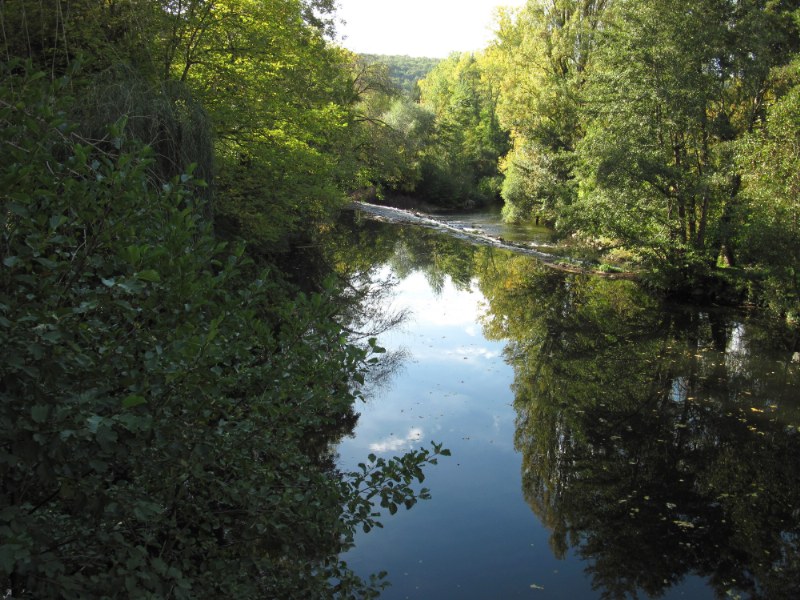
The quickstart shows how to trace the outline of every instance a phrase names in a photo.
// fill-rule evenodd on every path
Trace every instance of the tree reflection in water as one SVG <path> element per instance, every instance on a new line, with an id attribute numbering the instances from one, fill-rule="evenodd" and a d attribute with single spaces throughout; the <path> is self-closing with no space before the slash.
<path id="1" fill-rule="evenodd" d="M 730 310 L 667 306 L 633 282 L 566 274 L 545 268 L 532 259 L 484 247 L 475 247 L 419 229 L 366 223 L 358 230 L 359 244 L 345 237 L 334 253 L 340 265 L 356 265 L 365 272 L 389 262 L 399 275 L 421 269 L 434 287 L 448 276 L 459 286 L 476 280 L 489 305 L 483 321 L 486 338 L 507 341 L 506 358 L 515 371 L 516 449 L 523 455 L 522 480 L 524 496 L 538 518 L 551 530 L 551 549 L 561 559 L 571 550 L 585 561 L 595 589 L 603 598 L 658 597 L 689 574 L 704 577 L 719 597 L 800 598 L 800 367 L 791 361 L 796 342 L 783 342 L 784 331 L 766 329 L 746 315 Z"/>
<path id="2" fill-rule="evenodd" d="M 508 257 L 480 282 L 491 306 L 485 320 L 486 337 L 508 339 L 507 358 L 515 368 L 516 448 L 523 454 L 523 491 L 535 514 L 552 530 L 551 548 L 561 558 L 572 548 L 588 563 L 594 587 L 605 598 L 636 597 L 638 591 L 657 597 L 689 573 L 706 577 L 718 594 L 759 598 L 797 598 L 800 582 L 798 535 L 800 531 L 800 373 L 788 349 L 777 359 L 773 337 L 745 318 L 730 312 L 666 309 L 633 283 L 554 273 L 520 257 Z"/>

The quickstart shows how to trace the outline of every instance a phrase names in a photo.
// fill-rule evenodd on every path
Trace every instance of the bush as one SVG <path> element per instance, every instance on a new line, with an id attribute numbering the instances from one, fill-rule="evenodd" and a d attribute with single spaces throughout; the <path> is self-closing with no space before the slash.
<path id="1" fill-rule="evenodd" d="M 160 188 L 148 176 L 153 153 L 125 137 L 124 121 L 109 129 L 110 151 L 89 144 L 67 120 L 66 82 L 51 84 L 41 75 L 28 75 L 16 64 L 17 74 L 4 73 L 0 99 L 0 240 L 3 255 L 0 276 L 0 582 L 4 594 L 17 598 L 135 597 L 140 598 L 266 597 L 309 598 L 374 592 L 339 563 L 337 555 L 351 540 L 356 526 L 374 526 L 373 497 L 389 509 L 416 497 L 409 486 L 431 454 L 425 450 L 354 475 L 338 475 L 328 457 L 329 442 L 353 424 L 354 381 L 366 367 L 369 350 L 348 344 L 322 296 L 291 295 L 273 276 L 253 272 L 240 247 L 219 243 L 191 194 L 192 178 L 187 174 Z"/>

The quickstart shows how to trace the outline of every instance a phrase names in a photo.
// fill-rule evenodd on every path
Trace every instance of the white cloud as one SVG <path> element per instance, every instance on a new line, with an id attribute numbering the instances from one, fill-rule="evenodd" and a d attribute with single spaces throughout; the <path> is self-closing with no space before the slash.
<path id="1" fill-rule="evenodd" d="M 434 295 L 423 273 L 417 272 L 410 275 L 398 285 L 398 293 L 403 299 L 403 305 L 412 311 L 414 322 L 419 326 L 429 325 L 446 327 L 457 326 L 466 329 L 474 328 L 479 317 L 485 310 L 486 306 L 483 296 L 475 286 L 468 294 L 456 289 L 449 278 L 445 283 L 440 295 Z"/>
<path id="2" fill-rule="evenodd" d="M 481 358 L 487 360 L 492 360 L 500 356 L 500 352 L 497 350 L 493 350 L 488 348 L 477 346 L 460 346 L 447 353 L 460 358 Z"/>
<path id="3" fill-rule="evenodd" d="M 424 435 L 423 430 L 417 427 L 411 427 L 404 438 L 400 438 L 391 436 L 381 441 L 372 443 L 369 446 L 370 451 L 378 453 L 400 452 L 400 451 L 412 448 L 414 443 L 420 441 Z"/>

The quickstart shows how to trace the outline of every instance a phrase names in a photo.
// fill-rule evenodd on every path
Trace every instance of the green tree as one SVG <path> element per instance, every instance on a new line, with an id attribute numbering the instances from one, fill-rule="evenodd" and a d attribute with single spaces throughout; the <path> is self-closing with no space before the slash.
<path id="1" fill-rule="evenodd" d="M 385 65 L 388 69 L 388 74 L 393 84 L 405 95 L 416 102 L 419 98 L 418 82 L 426 77 L 442 59 L 389 55 L 379 55 L 365 54 L 361 57 L 370 63 L 377 63 Z"/>
<path id="2" fill-rule="evenodd" d="M 202 177 L 217 191 L 213 207 L 219 232 L 251 239 L 250 252 L 268 253 L 286 248 L 287 240 L 309 234 L 309 224 L 326 218 L 345 201 L 345 191 L 354 179 L 358 163 L 352 160 L 357 118 L 350 54 L 329 43 L 331 3 L 294 0 L 165 0 L 161 2 L 99 2 L 92 0 L 46 3 L 24 0 L 0 5 L 3 49 L 7 58 L 24 57 L 56 78 L 82 61 L 82 76 L 71 83 L 85 101 L 72 108 L 85 136 L 101 138 L 107 123 L 131 114 L 129 133 L 154 148 L 163 167 L 165 182 L 195 162 Z"/>
<path id="3" fill-rule="evenodd" d="M 518 11 L 501 13 L 498 23 L 497 39 L 487 52 L 502 81 L 498 113 L 502 125 L 511 131 L 513 147 L 503 160 L 504 181 L 502 191 L 505 218 L 512 221 L 521 221 L 540 216 L 555 223 L 575 200 L 577 192 L 574 169 L 576 147 L 584 132 L 585 119 L 579 97 L 591 67 L 597 32 L 604 22 L 607 0 L 566 0 L 546 1 L 533 0 Z"/>
<path id="4" fill-rule="evenodd" d="M 792 65 L 776 72 L 774 77 L 787 80 L 789 88 L 767 111 L 766 120 L 742 139 L 738 147 L 737 165 L 743 175 L 742 204 L 739 208 L 736 239 L 732 240 L 742 263 L 754 265 L 766 275 L 767 301 L 775 312 L 797 320 L 800 316 L 800 191 L 800 151 L 797 143 L 800 138 L 800 86 L 797 75 L 800 65 L 796 58 Z"/>
<path id="5" fill-rule="evenodd" d="M 201 101 L 212 122 L 216 144 L 218 198 L 216 208 L 219 226 L 232 234 L 246 236 L 253 244 L 273 244 L 300 230 L 300 225 L 323 218 L 343 201 L 343 192 L 335 183 L 340 177 L 338 151 L 349 143 L 347 129 L 352 91 L 347 52 L 329 46 L 319 28 L 306 24 L 303 4 L 296 0 L 265 3 L 252 0 L 190 0 L 171 12 L 172 25 L 164 44 L 164 77 L 184 80 Z"/>
<path id="6" fill-rule="evenodd" d="M 400 93 L 390 78 L 387 66 L 380 62 L 370 62 L 361 57 L 353 57 L 353 96 L 349 129 L 350 151 L 340 153 L 340 159 L 351 160 L 351 166 L 344 171 L 354 174 L 352 180 L 342 182 L 347 190 L 373 190 L 376 196 L 381 197 L 387 192 L 413 192 L 420 177 L 420 162 L 422 153 L 429 143 L 432 127 L 432 117 L 430 113 Z"/>
<path id="7" fill-rule="evenodd" d="M 751 127 L 763 109 L 764 83 L 771 67 L 785 61 L 796 36 L 787 18 L 786 7 L 768 3 L 687 2 L 668 0 L 647 3 L 630 0 L 615 3 L 592 69 L 586 99 L 592 119 L 580 147 L 580 200 L 571 214 L 575 226 L 623 241 L 663 271 L 667 287 L 691 285 L 711 269 L 730 234 L 724 228 L 737 200 L 740 179 L 732 167 L 730 141 Z"/>
<path id="8" fill-rule="evenodd" d="M 498 158 L 507 150 L 508 135 L 500 126 L 496 113 L 499 89 L 491 71 L 483 69 L 482 56 L 466 53 L 455 54 L 438 64 L 420 84 L 421 96 L 420 103 L 435 115 L 434 138 L 423 162 L 423 174 L 418 189 L 419 194 L 429 200 L 446 204 L 486 203 L 496 198 L 499 187 Z"/>
<path id="9" fill-rule="evenodd" d="M 190 174 L 159 186 L 151 179 L 152 151 L 125 137 L 124 121 L 112 126 L 103 146 L 86 139 L 64 116 L 70 113 L 67 80 L 26 73 L 24 65 L 12 62 L 0 85 L 0 256 L 0 378 L 0 585 L 15 598 L 130 596 L 152 598 L 257 597 L 320 598 L 374 595 L 379 582 L 362 583 L 337 558 L 352 540 L 355 527 L 373 528 L 379 504 L 391 513 L 428 495 L 412 488 L 424 464 L 447 452 L 438 447 L 387 461 L 374 459 L 357 472 L 340 475 L 333 466 L 330 444 L 354 425 L 353 405 L 371 361 L 380 350 L 373 340 L 357 346 L 345 336 L 328 294 L 299 295 L 272 273 L 261 271 L 245 258 L 242 245 L 227 245 L 216 238 L 201 204 L 193 196 Z"/>

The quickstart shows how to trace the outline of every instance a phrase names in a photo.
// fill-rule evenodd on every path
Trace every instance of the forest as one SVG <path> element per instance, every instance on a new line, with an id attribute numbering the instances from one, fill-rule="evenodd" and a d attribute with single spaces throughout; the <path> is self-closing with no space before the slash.
<path id="1" fill-rule="evenodd" d="M 387 74 L 392 84 L 402 92 L 409 95 L 415 100 L 419 100 L 419 95 L 417 83 L 428 75 L 440 61 L 440 59 L 415 57 L 403 55 L 389 55 L 361 54 L 360 58 L 371 64 L 378 63 L 385 65 L 388 70 Z"/>
<path id="2" fill-rule="evenodd" d="M 336 470 L 334 442 L 352 430 L 365 382 L 382 361 L 376 333 L 352 328 L 370 290 L 338 275 L 320 240 L 352 197 L 415 198 L 442 210 L 500 203 L 508 221 L 543 220 L 563 237 L 638 272 L 645 283 L 662 292 L 751 303 L 796 326 L 800 313 L 800 3 L 793 0 L 530 0 L 523 9 L 501 11 L 490 47 L 436 61 L 389 62 L 355 54 L 337 45 L 334 0 L 0 0 L 0 379 L 0 592 L 14 598 L 140 597 L 144 598 L 373 597 L 382 589 L 383 573 L 364 582 L 339 559 L 358 531 L 380 526 L 380 517 L 429 497 L 422 470 L 449 452 L 437 444 L 390 460 L 369 456 L 355 473 Z"/>
<path id="3" fill-rule="evenodd" d="M 494 42 L 479 52 L 451 55 L 419 82 L 420 100 L 406 102 L 404 112 L 418 111 L 414 128 L 402 121 L 418 157 L 412 179 L 382 181 L 386 190 L 411 194 L 430 203 L 449 208 L 500 202 L 507 221 L 545 221 L 600 264 L 617 264 L 640 271 L 648 285 L 667 293 L 716 301 L 755 303 L 795 322 L 798 315 L 800 243 L 798 188 L 800 127 L 798 6 L 796 2 L 712 0 L 707 2 L 619 0 L 556 0 L 528 2 L 524 8 L 500 12 Z M 398 106 L 386 113 L 386 123 L 397 124 Z"/>

